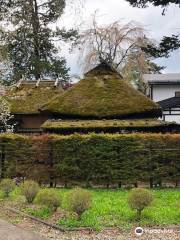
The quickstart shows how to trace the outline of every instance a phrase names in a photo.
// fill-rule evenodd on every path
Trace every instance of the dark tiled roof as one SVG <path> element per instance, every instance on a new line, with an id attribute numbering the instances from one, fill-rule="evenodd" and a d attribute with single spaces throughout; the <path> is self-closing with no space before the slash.
<path id="1" fill-rule="evenodd" d="M 176 108 L 180 108 L 180 97 L 171 97 L 173 98 L 169 98 L 158 102 L 158 103 L 163 109 Z"/>
<path id="2" fill-rule="evenodd" d="M 167 83 L 165 84 L 179 83 L 180 85 L 180 73 L 171 73 L 167 74 L 145 74 L 143 75 L 145 82 L 148 82 L 150 84 L 163 84 Z"/>

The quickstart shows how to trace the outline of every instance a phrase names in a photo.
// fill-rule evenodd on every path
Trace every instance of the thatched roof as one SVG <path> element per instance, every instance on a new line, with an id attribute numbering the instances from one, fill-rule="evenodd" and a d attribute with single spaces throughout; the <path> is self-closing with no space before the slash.
<path id="1" fill-rule="evenodd" d="M 92 129 L 117 128 L 127 128 L 144 127 L 148 128 L 162 126 L 167 126 L 172 123 L 159 120 L 155 119 L 140 119 L 124 120 L 120 120 L 116 119 L 112 120 L 108 119 L 110 120 L 70 120 L 72 121 L 66 120 L 47 120 L 41 127 L 44 129 L 62 129 L 66 130 L 71 129 L 77 130 L 76 129 Z"/>
<path id="2" fill-rule="evenodd" d="M 78 83 L 73 87 L 67 91 L 62 95 L 55 98 L 47 104 L 46 104 L 40 109 L 43 111 L 47 111 L 58 115 L 71 117 L 92 118 L 119 118 L 134 117 L 138 117 L 146 115 L 146 117 L 157 117 L 161 116 L 161 108 L 155 103 L 134 88 L 124 80 L 122 78 L 120 74 L 119 74 L 107 64 L 101 64 L 92 70 L 85 74 L 85 78 Z"/>
<path id="3" fill-rule="evenodd" d="M 115 120 L 108 119 L 104 120 L 47 120 L 41 127 L 44 132 L 52 133 L 65 134 L 70 134 L 77 133 L 86 134 L 92 132 L 99 133 L 103 132 L 104 133 L 112 133 L 133 132 L 166 132 L 170 131 L 169 132 L 173 129 L 174 131 L 179 132 L 180 128 L 180 125 L 171 122 L 167 122 L 155 119 L 133 119 L 121 120 L 117 119 Z"/>
<path id="4" fill-rule="evenodd" d="M 11 108 L 11 112 L 14 114 L 34 114 L 39 113 L 39 108 L 54 97 L 58 95 L 58 96 L 62 94 L 63 92 L 62 88 L 59 86 L 55 86 L 55 81 L 46 81 L 44 80 L 40 82 L 39 83 L 38 85 L 36 81 L 24 81 L 20 84 L 9 88 L 9 89 L 6 93 L 6 98 L 10 103 Z"/>

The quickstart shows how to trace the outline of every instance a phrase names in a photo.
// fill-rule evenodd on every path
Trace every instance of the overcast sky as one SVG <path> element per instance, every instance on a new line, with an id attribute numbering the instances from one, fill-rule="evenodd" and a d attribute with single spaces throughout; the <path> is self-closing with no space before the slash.
<path id="1" fill-rule="evenodd" d="M 69 28 L 73 27 L 77 25 L 81 22 L 84 22 L 83 26 L 87 27 L 93 13 L 98 9 L 98 24 L 108 24 L 113 22 L 119 20 L 126 23 L 132 20 L 141 23 L 149 32 L 149 36 L 157 40 L 161 39 L 165 35 L 169 35 L 180 33 L 180 8 L 172 4 L 167 10 L 165 16 L 162 16 L 162 8 L 152 6 L 148 8 L 144 9 L 134 8 L 129 5 L 129 3 L 124 0 L 84 0 L 85 2 L 81 12 L 76 14 L 72 7 L 67 7 L 64 15 L 58 25 L 63 25 Z M 170 58 L 166 59 L 159 59 L 158 64 L 166 66 L 165 72 L 180 72 L 180 49 L 172 54 Z M 66 50 L 65 53 L 68 65 L 71 69 L 71 74 L 80 74 L 82 71 L 78 63 L 78 57 L 76 53 L 72 54 L 68 54 Z"/>

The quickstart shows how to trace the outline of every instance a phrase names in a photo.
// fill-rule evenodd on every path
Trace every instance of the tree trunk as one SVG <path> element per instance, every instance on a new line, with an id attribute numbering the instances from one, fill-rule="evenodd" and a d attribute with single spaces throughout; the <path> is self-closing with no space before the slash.
<path id="1" fill-rule="evenodd" d="M 177 189 L 178 185 L 178 181 L 179 180 L 175 181 L 175 186 Z"/>
<path id="2" fill-rule="evenodd" d="M 50 188 L 53 188 L 53 178 L 54 177 L 50 176 L 50 186 L 49 184 Z"/>
<path id="3" fill-rule="evenodd" d="M 159 187 L 162 187 L 162 181 L 161 178 L 158 182 Z"/>
<path id="4" fill-rule="evenodd" d="M 140 221 L 141 217 L 141 212 L 143 211 L 138 209 L 137 212 L 137 220 Z"/>
<path id="5" fill-rule="evenodd" d="M 30 5 L 32 17 L 31 19 L 32 25 L 33 34 L 34 44 L 34 49 L 35 63 L 33 67 L 34 67 L 34 72 L 36 80 L 38 80 L 39 79 L 41 74 L 37 62 L 40 62 L 40 49 L 39 32 L 40 28 L 38 12 L 38 8 L 37 1 L 35 0 L 30 0 Z"/>
<path id="6" fill-rule="evenodd" d="M 65 188 L 69 187 L 68 186 L 67 180 L 66 182 L 65 180 L 64 187 Z"/>

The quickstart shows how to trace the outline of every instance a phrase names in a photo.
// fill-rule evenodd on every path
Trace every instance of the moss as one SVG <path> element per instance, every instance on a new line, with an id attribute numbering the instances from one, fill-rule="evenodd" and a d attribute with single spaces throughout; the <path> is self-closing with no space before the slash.
<path id="1" fill-rule="evenodd" d="M 170 123 L 159 120 L 153 119 L 135 119 L 131 120 L 78 120 L 69 120 L 71 121 L 65 120 L 67 121 L 61 120 L 49 120 L 45 122 L 42 126 L 43 129 L 81 129 L 96 129 L 101 128 L 99 129 L 110 128 L 133 128 L 144 127 L 148 128 L 149 127 L 168 126 Z"/>
<path id="2" fill-rule="evenodd" d="M 13 140 L 17 141 L 15 140 L 20 140 L 24 141 L 29 139 L 29 137 L 24 135 L 22 135 L 11 133 L 0 133 L 0 140 L 8 140 L 6 141 L 10 140 L 9 141 Z"/>
<path id="3" fill-rule="evenodd" d="M 48 135 L 50 134 L 45 134 L 37 136 L 28 136 L 10 133 L 0 133 L 0 140 L 8 139 L 14 141 L 17 145 L 17 140 L 21 140 L 23 144 L 26 140 L 30 140 L 34 144 L 38 142 L 44 143 L 45 142 L 54 142 L 58 141 L 73 140 L 74 138 L 74 141 L 81 140 L 89 140 L 93 138 L 97 138 L 109 140 L 128 139 L 132 139 L 140 141 L 144 143 L 145 142 L 150 142 L 154 141 L 156 145 L 156 142 L 161 141 L 167 144 L 172 144 L 172 147 L 173 146 L 180 143 L 180 134 L 175 134 L 165 133 L 167 134 L 159 133 L 140 133 L 122 134 L 118 133 L 114 134 L 108 133 L 99 133 L 101 134 L 91 133 L 82 135 L 77 133 L 69 135 L 64 135 L 54 134 Z"/>
<path id="4" fill-rule="evenodd" d="M 8 90 L 6 94 L 6 99 L 10 102 L 11 108 L 11 112 L 14 114 L 32 114 L 39 113 L 39 111 L 38 111 L 40 107 L 58 94 L 60 94 L 64 91 L 62 89 L 58 87 L 56 88 L 52 85 L 45 83 L 46 84 L 42 84 L 36 88 L 34 84 L 22 84 L 19 89 L 17 87 L 13 87 Z"/>
<path id="5" fill-rule="evenodd" d="M 99 69 L 95 68 L 95 70 L 90 72 L 85 75 L 85 78 L 78 83 L 72 88 L 63 94 L 63 96 L 58 96 L 48 103 L 44 105 L 41 109 L 43 111 L 48 111 L 56 114 L 68 116 L 86 117 L 95 118 L 120 118 L 124 117 L 129 116 L 147 115 L 153 117 L 157 117 L 161 116 L 161 110 L 160 106 L 153 102 L 148 98 L 139 92 L 124 80 L 120 76 L 119 74 L 111 70 L 111 68 L 103 70 L 102 68 Z"/>

